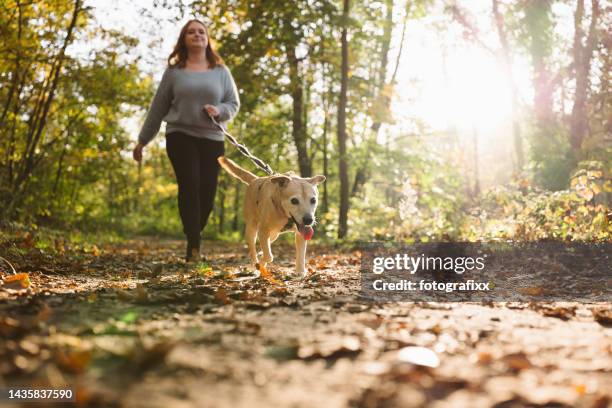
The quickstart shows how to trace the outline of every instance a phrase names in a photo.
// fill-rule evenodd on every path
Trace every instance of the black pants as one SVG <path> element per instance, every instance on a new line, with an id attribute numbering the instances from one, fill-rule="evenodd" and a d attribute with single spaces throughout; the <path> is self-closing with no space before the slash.
<path id="1" fill-rule="evenodd" d="M 199 247 L 200 243 L 200 233 L 206 225 L 213 206 L 217 184 L 218 175 L 220 167 L 216 159 L 224 154 L 224 142 L 198 138 L 181 133 L 176 132 L 166 135 L 166 150 L 173 167 L 176 176 L 178 187 L 178 204 L 184 232 L 190 248 Z"/>

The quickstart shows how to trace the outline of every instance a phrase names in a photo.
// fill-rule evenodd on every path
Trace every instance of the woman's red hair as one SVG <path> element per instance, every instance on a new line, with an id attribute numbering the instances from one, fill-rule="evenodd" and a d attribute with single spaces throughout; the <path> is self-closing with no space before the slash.
<path id="1" fill-rule="evenodd" d="M 210 69 L 214 68 L 218 65 L 223 65 L 223 60 L 212 47 L 207 26 L 204 23 L 197 19 L 191 19 L 182 28 L 180 32 L 179 37 L 173 51 L 168 58 L 168 66 L 172 68 L 176 67 L 185 69 L 188 53 L 187 47 L 185 43 L 185 39 L 188 26 L 195 21 L 203 26 L 208 40 L 206 50 L 206 56 Z"/>

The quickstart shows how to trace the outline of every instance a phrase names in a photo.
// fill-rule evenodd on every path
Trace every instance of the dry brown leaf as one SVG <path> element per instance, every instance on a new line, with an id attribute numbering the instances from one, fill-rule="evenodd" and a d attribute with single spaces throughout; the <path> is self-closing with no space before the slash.
<path id="1" fill-rule="evenodd" d="M 61 368 L 74 374 L 82 374 L 91 362 L 92 355 L 91 351 L 87 350 L 72 351 L 66 352 L 61 350 L 56 353 L 56 361 Z"/>
<path id="2" fill-rule="evenodd" d="M 125 290 L 121 289 L 117 289 L 116 291 L 117 297 L 121 300 L 125 301 L 129 301 L 133 300 L 133 295 L 129 292 Z"/>
<path id="3" fill-rule="evenodd" d="M 263 264 L 259 264 L 259 270 L 261 274 L 261 277 L 268 281 L 269 283 L 277 285 L 283 285 L 283 283 L 279 281 L 267 270 Z"/>
<path id="4" fill-rule="evenodd" d="M 0 337 L 6 339 L 12 337 L 18 333 L 23 330 L 23 328 L 19 320 L 14 319 L 10 317 L 5 317 L 0 320 Z"/>
<path id="5" fill-rule="evenodd" d="M 488 365 L 492 363 L 494 359 L 492 354 L 488 352 L 478 352 L 476 356 L 476 360 L 478 364 L 483 365 Z"/>
<path id="6" fill-rule="evenodd" d="M 215 292 L 214 297 L 214 299 L 217 304 L 221 304 L 225 305 L 231 303 L 231 301 L 228 296 L 227 292 L 224 288 L 220 288 Z"/>
<path id="7" fill-rule="evenodd" d="M 153 264 L 152 273 L 153 277 L 156 277 L 162 274 L 164 269 L 164 265 L 162 264 L 155 264 L 154 266 Z"/>
<path id="8" fill-rule="evenodd" d="M 612 309 L 610 308 L 598 308 L 596 309 L 592 309 L 591 312 L 593 316 L 594 320 L 603 325 L 612 325 Z"/>
<path id="9" fill-rule="evenodd" d="M 148 302 L 150 298 L 149 294 L 145 288 L 142 284 L 138 284 L 136 288 L 136 294 L 135 298 L 136 302 L 143 303 L 144 303 Z"/>
<path id="10" fill-rule="evenodd" d="M 526 287 L 524 288 L 520 288 L 519 287 L 518 292 L 524 295 L 533 296 L 540 296 L 544 294 L 544 289 L 540 287 Z"/>
<path id="11" fill-rule="evenodd" d="M 575 315 L 576 307 L 557 307 L 553 308 L 541 308 L 541 312 L 544 316 L 553 317 L 559 318 L 563 320 L 568 320 Z"/>
<path id="12" fill-rule="evenodd" d="M 274 288 L 269 294 L 270 296 L 277 297 L 284 297 L 290 293 L 286 287 L 277 287 L 279 288 Z"/>
<path id="13" fill-rule="evenodd" d="M 506 364 L 508 368 L 514 371 L 520 371 L 526 369 L 532 368 L 533 366 L 529 359 L 527 357 L 525 353 L 519 352 L 520 353 L 515 353 L 507 355 L 502 358 L 502 361 Z"/>

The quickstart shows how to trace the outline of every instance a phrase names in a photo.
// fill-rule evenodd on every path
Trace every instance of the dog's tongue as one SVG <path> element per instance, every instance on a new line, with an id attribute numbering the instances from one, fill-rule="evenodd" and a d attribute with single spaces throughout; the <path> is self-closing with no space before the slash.
<path id="1" fill-rule="evenodd" d="M 298 227 L 298 230 L 305 240 L 310 240 L 312 237 L 314 233 L 314 231 L 312 227 L 311 226 L 303 225 Z"/>

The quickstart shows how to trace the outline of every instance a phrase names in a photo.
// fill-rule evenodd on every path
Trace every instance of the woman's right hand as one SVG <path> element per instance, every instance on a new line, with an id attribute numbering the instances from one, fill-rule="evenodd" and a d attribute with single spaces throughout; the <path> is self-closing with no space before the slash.
<path id="1" fill-rule="evenodd" d="M 134 160 L 140 163 L 142 160 L 142 152 L 144 147 L 145 146 L 140 143 L 138 143 L 133 150 L 133 156 Z"/>

